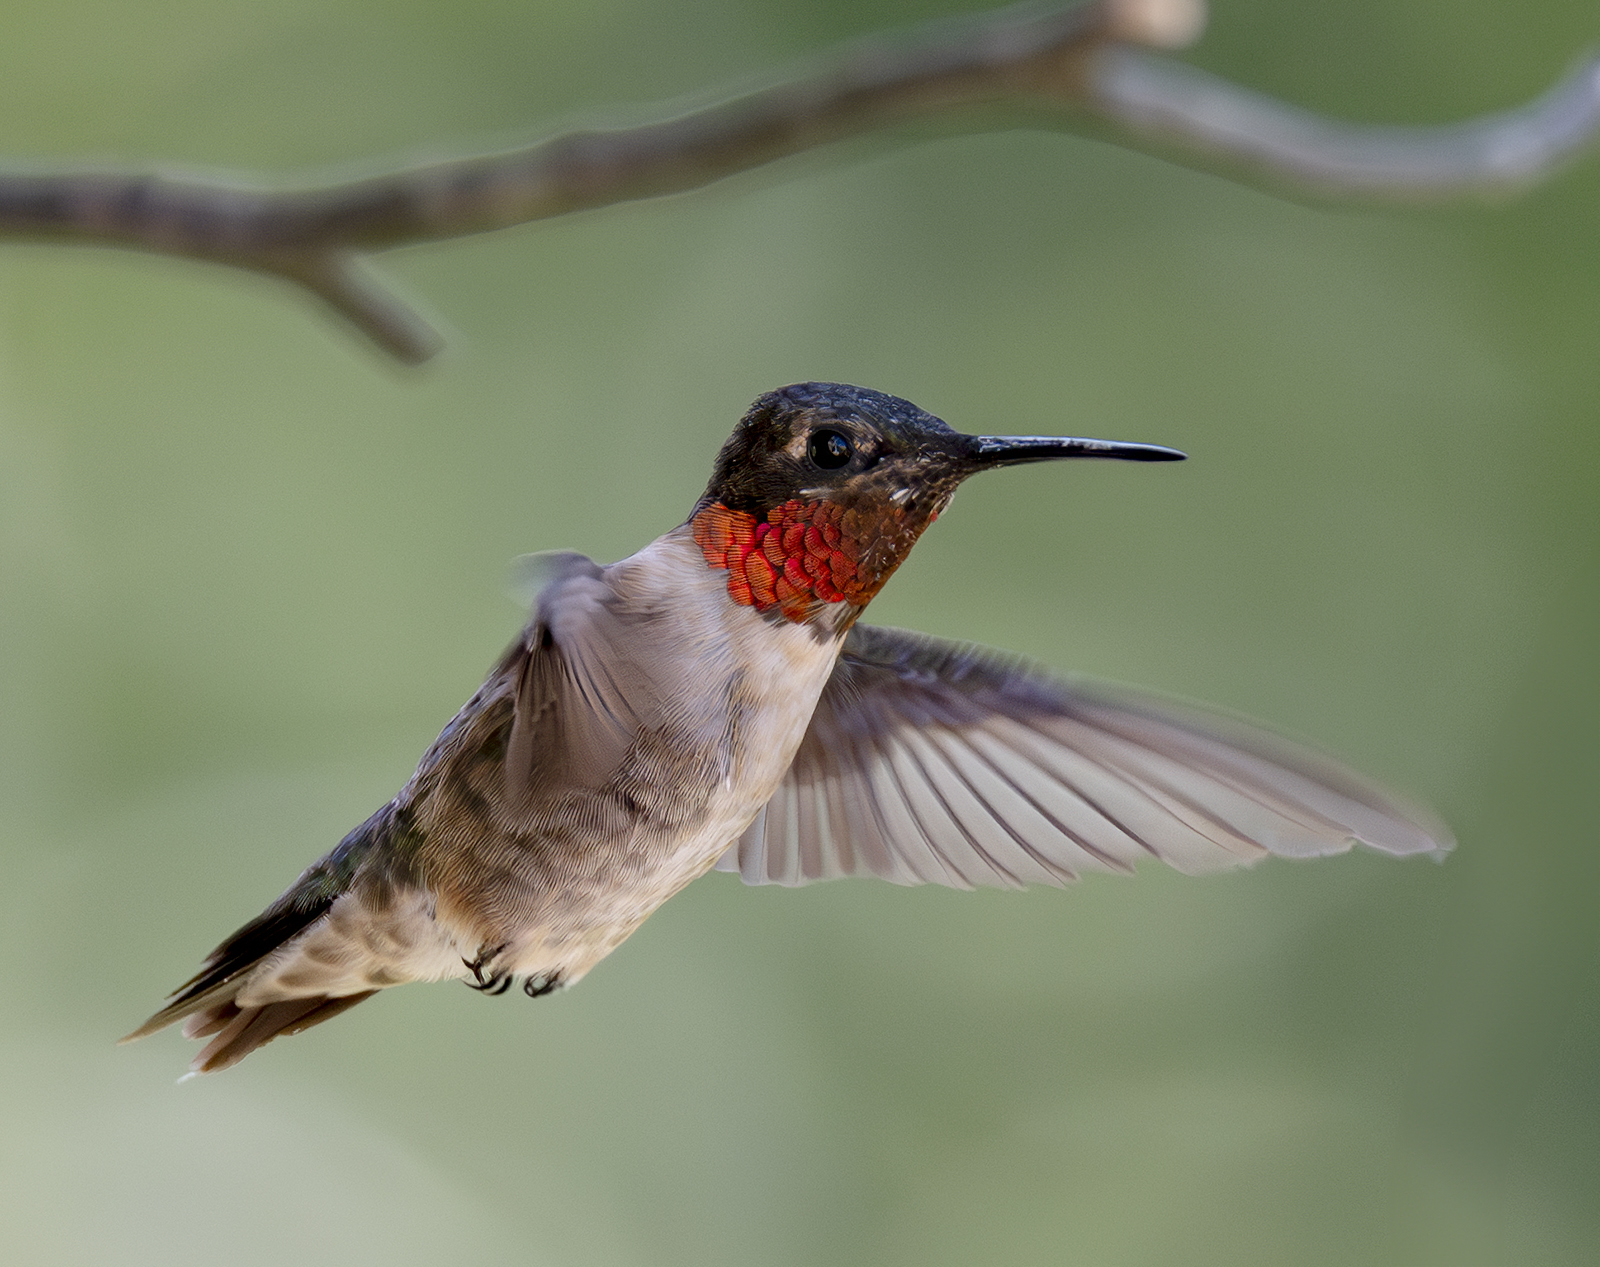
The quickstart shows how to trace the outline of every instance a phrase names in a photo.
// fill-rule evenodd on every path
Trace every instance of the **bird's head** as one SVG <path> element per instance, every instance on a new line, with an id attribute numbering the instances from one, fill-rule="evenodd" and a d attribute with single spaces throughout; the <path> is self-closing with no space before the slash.
<path id="1" fill-rule="evenodd" d="M 837 607 L 851 618 L 874 596 L 968 476 L 998 466 L 1071 457 L 1171 460 L 1185 455 L 1159 446 L 1070 438 L 972 436 L 961 433 L 906 400 L 855 386 L 812 382 L 785 387 L 758 397 L 720 452 L 709 484 L 690 520 L 709 567 L 727 569 L 729 593 L 736 602 L 800 623 Z"/>

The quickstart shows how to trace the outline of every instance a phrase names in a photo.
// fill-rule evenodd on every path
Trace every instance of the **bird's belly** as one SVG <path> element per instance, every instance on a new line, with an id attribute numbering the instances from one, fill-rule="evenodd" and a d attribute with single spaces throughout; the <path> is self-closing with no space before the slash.
<path id="1" fill-rule="evenodd" d="M 632 842 L 633 864 L 599 882 L 569 882 L 508 955 L 513 973 L 571 984 L 624 941 L 654 910 L 693 880 L 706 873 L 761 806 L 730 801 L 707 815 L 698 829 L 667 840 Z"/>

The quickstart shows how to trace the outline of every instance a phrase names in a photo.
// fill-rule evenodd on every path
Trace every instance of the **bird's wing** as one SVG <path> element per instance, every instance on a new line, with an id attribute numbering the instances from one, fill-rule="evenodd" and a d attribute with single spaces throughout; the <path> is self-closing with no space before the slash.
<path id="1" fill-rule="evenodd" d="M 875 875 L 898 883 L 1017 887 L 1035 882 L 1061 884 L 1089 871 L 1127 871 L 1148 855 L 1191 874 L 1249 863 L 1267 855 L 1312 856 L 1343 852 L 1357 842 L 1392 854 L 1443 853 L 1454 844 L 1443 825 L 1325 755 L 1232 716 L 1116 686 L 1053 678 L 1021 659 L 911 633 L 856 625 L 850 634 L 785 781 L 719 865 L 753 883 L 801 884 L 843 876 Z"/>
<path id="2" fill-rule="evenodd" d="M 676 654 L 671 613 L 639 586 L 637 572 L 616 563 L 605 569 L 580 554 L 550 554 L 522 559 L 522 571 L 542 581 L 532 618 L 491 679 L 509 686 L 513 712 L 503 766 L 512 803 L 530 805 L 548 791 L 604 786 L 643 735 L 658 732 L 677 718 L 677 703 L 693 691 L 694 657 Z"/>
<path id="3" fill-rule="evenodd" d="M 609 570 L 576 553 L 551 553 L 522 570 L 539 573 L 542 581 L 531 622 L 503 659 L 499 672 L 512 685 L 512 724 L 505 751 L 506 788 L 514 802 L 553 789 L 602 786 L 616 770 L 642 730 L 658 722 L 675 690 L 679 668 L 671 657 L 640 654 L 640 643 L 650 636 L 645 627 L 659 617 L 618 594 Z"/>

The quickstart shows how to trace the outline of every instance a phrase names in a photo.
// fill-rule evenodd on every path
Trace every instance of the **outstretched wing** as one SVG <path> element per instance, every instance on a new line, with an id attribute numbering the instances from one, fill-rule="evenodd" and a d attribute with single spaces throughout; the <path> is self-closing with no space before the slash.
<path id="1" fill-rule="evenodd" d="M 874 875 L 899 883 L 1018 887 L 1035 882 L 1061 884 L 1089 871 L 1129 871 L 1141 857 L 1155 857 L 1188 874 L 1247 864 L 1267 855 L 1314 856 L 1343 852 L 1357 842 L 1392 854 L 1443 853 L 1454 845 L 1444 825 L 1325 755 L 1232 716 L 1114 686 L 1051 677 L 1021 659 L 903 631 L 855 626 L 790 770 L 777 793 L 718 865 L 752 883 L 800 884 L 843 876 Z"/>

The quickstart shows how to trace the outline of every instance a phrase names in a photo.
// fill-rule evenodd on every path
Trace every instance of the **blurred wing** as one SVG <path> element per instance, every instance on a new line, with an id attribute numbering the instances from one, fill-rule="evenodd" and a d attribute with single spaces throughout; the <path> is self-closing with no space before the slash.
<path id="1" fill-rule="evenodd" d="M 600 787 L 613 774 L 642 730 L 657 718 L 670 692 L 671 659 L 652 655 L 639 645 L 650 617 L 634 612 L 612 586 L 607 570 L 575 552 L 540 555 L 524 572 L 536 571 L 541 583 L 532 619 L 522 637 L 509 649 L 495 676 L 508 679 L 512 687 L 513 719 L 505 756 L 506 789 L 515 802 L 545 791 L 575 786 Z"/>
<path id="2" fill-rule="evenodd" d="M 1269 854 L 1304 857 L 1340 853 L 1359 843 L 1391 854 L 1443 853 L 1454 845 L 1444 825 L 1328 757 L 1229 715 L 1115 686 L 1051 678 L 1021 659 L 907 632 L 855 626 L 784 783 L 718 867 L 739 871 L 746 883 L 796 885 L 844 876 L 873 875 L 899 883 L 1018 887 L 1035 882 L 1061 884 L 1089 871 L 1130 871 L 1141 857 L 1154 857 L 1190 874 L 1247 864 Z"/>

